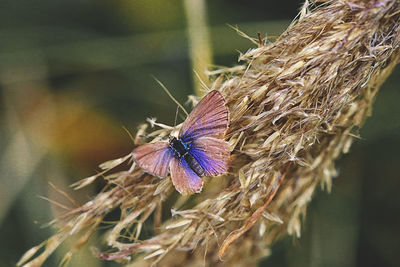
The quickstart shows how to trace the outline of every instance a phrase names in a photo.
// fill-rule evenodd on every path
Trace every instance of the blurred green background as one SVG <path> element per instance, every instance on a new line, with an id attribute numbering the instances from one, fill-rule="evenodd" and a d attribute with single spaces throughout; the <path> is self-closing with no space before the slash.
<path id="1" fill-rule="evenodd" d="M 138 0 L 77 0 L 63 1 L 1 0 L 0 5 L 0 170 L 0 266 L 13 266 L 25 251 L 49 237 L 53 229 L 42 226 L 62 211 L 38 196 L 42 196 L 61 201 L 61 197 L 49 185 L 49 181 L 66 191 L 81 203 L 88 200 L 101 187 L 73 192 L 67 185 L 94 173 L 98 163 L 128 154 L 134 146 L 122 126 L 135 133 L 137 126 L 148 117 L 157 117 L 159 121 L 172 125 L 176 107 L 150 75 L 155 76 L 163 82 L 180 102 L 184 103 L 195 88 L 187 30 L 188 21 L 184 1 Z M 332 193 L 318 192 L 308 210 L 301 239 L 288 237 L 272 247 L 272 256 L 260 262 L 261 266 L 400 266 L 400 200 L 398 192 L 400 185 L 400 104 L 400 72 L 398 67 L 379 93 L 371 116 L 361 130 L 362 138 L 353 145 L 350 154 L 343 156 L 337 166 L 340 175 L 334 182 Z M 279 35 L 297 14 L 302 1 L 268 1 L 264 0 L 244 1 L 195 1 L 203 3 L 210 36 L 210 55 L 215 65 L 236 66 L 239 53 L 255 46 L 226 25 L 236 25 L 250 36 L 256 38 L 258 32 L 272 36 Z M 75 256 L 70 266 L 118 266 L 117 264 L 101 262 L 93 257 L 89 249 L 85 248 Z M 45 266 L 56 266 L 65 251 L 65 245 L 46 262 Z"/>

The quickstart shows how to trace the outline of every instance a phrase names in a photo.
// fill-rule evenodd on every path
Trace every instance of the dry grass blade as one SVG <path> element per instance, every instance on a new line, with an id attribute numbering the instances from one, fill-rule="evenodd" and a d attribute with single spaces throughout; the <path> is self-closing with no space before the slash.
<path id="1" fill-rule="evenodd" d="M 246 232 L 254 226 L 254 225 L 262 215 L 268 205 L 272 200 L 276 193 L 285 175 L 285 174 L 278 173 L 275 183 L 271 187 L 266 197 L 265 203 L 254 212 L 243 226 L 239 229 L 233 231 L 227 236 L 219 250 L 218 256 L 221 261 L 225 252 L 232 243 L 240 237 Z"/>
<path id="2" fill-rule="evenodd" d="M 68 212 L 56 221 L 60 231 L 49 240 L 44 252 L 25 266 L 40 265 L 53 250 L 71 234 L 85 235 L 100 217 L 117 208 L 121 209 L 121 218 L 108 233 L 107 240 L 114 253 L 98 253 L 99 257 L 109 260 L 124 261 L 139 253 L 143 256 L 132 258 L 139 261 L 146 257 L 148 265 L 158 262 L 164 266 L 174 265 L 190 266 L 204 264 L 212 266 L 225 265 L 245 266 L 255 265 L 258 259 L 268 253 L 268 247 L 286 234 L 301 236 L 301 221 L 316 189 L 321 183 L 329 189 L 336 174 L 334 162 L 343 152 L 348 152 L 356 131 L 370 113 L 372 103 L 380 87 L 399 61 L 400 49 L 400 4 L 398 0 L 345 0 L 341 1 L 306 1 L 300 15 L 276 41 L 251 49 L 240 57 L 243 61 L 242 66 L 229 71 L 223 70 L 214 72 L 219 74 L 211 88 L 218 90 L 224 95 L 231 114 L 230 126 L 226 137 L 231 147 L 231 166 L 227 177 L 207 179 L 202 193 L 190 198 L 179 198 L 176 207 L 168 221 L 162 222 L 158 214 L 155 235 L 147 240 L 137 241 L 129 236 L 139 237 L 142 227 L 154 212 L 159 213 L 163 202 L 174 192 L 169 179 L 161 180 L 145 173 L 133 163 L 129 170 L 108 175 L 107 187 L 90 201 Z M 153 138 L 152 143 L 167 137 L 171 127 L 159 124 L 163 128 L 146 134 L 146 126 L 142 126 L 135 140 L 139 144 L 141 134 Z M 24 263 L 35 255 L 32 250 L 22 258 Z M 115 164 L 105 164 L 103 172 L 109 172 Z M 92 183 L 96 178 L 90 178 L 79 185 Z M 220 248 L 219 243 L 220 238 L 226 240 Z M 224 263 L 218 260 L 224 253 Z M 123 162 L 128 156 L 114 162 Z"/>

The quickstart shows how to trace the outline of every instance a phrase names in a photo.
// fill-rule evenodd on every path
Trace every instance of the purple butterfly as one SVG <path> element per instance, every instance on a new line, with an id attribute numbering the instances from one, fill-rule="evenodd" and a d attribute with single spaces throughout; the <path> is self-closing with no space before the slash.
<path id="1" fill-rule="evenodd" d="M 172 181 L 177 191 L 184 195 L 201 192 L 204 180 L 199 177 L 208 176 L 216 176 L 221 174 L 227 172 L 230 156 L 229 145 L 223 138 L 228 127 L 229 119 L 229 112 L 224 99 L 220 92 L 214 90 L 208 93 L 198 104 L 189 115 L 182 125 L 177 138 L 170 135 L 169 142 L 161 142 L 146 144 L 140 146 L 133 150 L 133 157 L 137 164 L 146 172 L 164 179 L 170 171 Z"/>

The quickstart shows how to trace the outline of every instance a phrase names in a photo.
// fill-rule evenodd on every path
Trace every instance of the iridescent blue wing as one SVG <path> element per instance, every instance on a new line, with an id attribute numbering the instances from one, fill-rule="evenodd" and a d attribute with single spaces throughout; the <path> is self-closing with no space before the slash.
<path id="1" fill-rule="evenodd" d="M 189 143 L 197 138 L 205 136 L 209 137 L 222 138 L 225 134 L 228 127 L 229 117 L 229 113 L 223 96 L 217 91 L 215 90 L 208 93 L 198 104 L 189 115 L 182 125 L 182 126 L 179 132 L 179 139 L 180 137 L 184 143 Z"/>
<path id="2" fill-rule="evenodd" d="M 203 185 L 203 181 L 188 165 L 185 160 L 181 159 L 173 158 L 170 163 L 171 180 L 177 191 L 183 195 L 187 195 L 195 193 L 199 193 L 202 189 Z"/>
<path id="3" fill-rule="evenodd" d="M 216 176 L 227 172 L 228 170 L 230 159 L 230 155 L 229 144 L 225 141 L 221 139 L 217 139 L 212 137 L 200 137 L 200 138 L 193 140 L 189 153 L 193 156 L 202 167 L 204 171 L 206 176 Z"/>
<path id="4" fill-rule="evenodd" d="M 146 144 L 142 145 L 133 150 L 132 155 L 133 153 L 133 158 L 138 165 L 146 172 L 153 175 L 163 178 L 168 175 L 168 170 L 170 162 L 173 157 L 173 153 L 169 147 L 169 142 L 159 142 L 155 143 Z"/>

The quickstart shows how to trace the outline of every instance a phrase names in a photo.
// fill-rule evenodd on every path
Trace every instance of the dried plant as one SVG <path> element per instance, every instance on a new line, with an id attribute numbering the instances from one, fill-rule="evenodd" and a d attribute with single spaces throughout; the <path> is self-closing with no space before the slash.
<path id="1" fill-rule="evenodd" d="M 187 264 L 198 265 L 202 264 L 213 265 L 234 263 L 238 266 L 254 265 L 260 257 L 268 254 L 268 247 L 287 234 L 299 237 L 301 232 L 301 220 L 317 186 L 321 185 L 329 191 L 335 174 L 334 161 L 341 153 L 346 153 L 364 120 L 370 114 L 372 102 L 379 88 L 399 60 L 400 22 L 400 2 L 396 0 L 306 1 L 297 20 L 274 42 L 265 41 L 241 56 L 243 65 L 234 69 L 220 69 L 211 89 L 220 90 L 225 97 L 231 113 L 230 125 L 227 136 L 231 149 L 231 168 L 227 177 L 207 178 L 203 192 L 190 198 L 179 197 L 169 220 L 162 221 L 161 211 L 166 199 L 175 193 L 169 178 L 160 180 L 145 173 L 133 163 L 128 171 L 112 172 L 113 168 L 131 159 L 131 155 L 102 164 L 103 172 L 78 182 L 74 188 L 82 188 L 103 175 L 108 184 L 105 189 L 87 203 L 70 211 L 54 221 L 59 231 L 48 240 L 27 252 L 17 265 L 39 266 L 58 245 L 71 236 L 81 238 L 65 257 L 63 262 L 68 262 L 74 250 L 79 249 L 102 222 L 106 214 L 115 209 L 121 209 L 120 219 L 106 234 L 107 245 L 114 250 L 109 253 L 98 253 L 99 258 L 148 265 L 162 261 L 162 266 Z M 142 125 L 136 136 L 136 144 L 164 139 L 171 133 L 171 127 L 152 122 L 162 128 L 146 135 L 153 140 L 142 140 L 148 125 Z M 150 218 L 154 221 L 154 237 L 139 241 L 142 227 Z M 44 245 L 44 251 L 33 257 Z"/>

